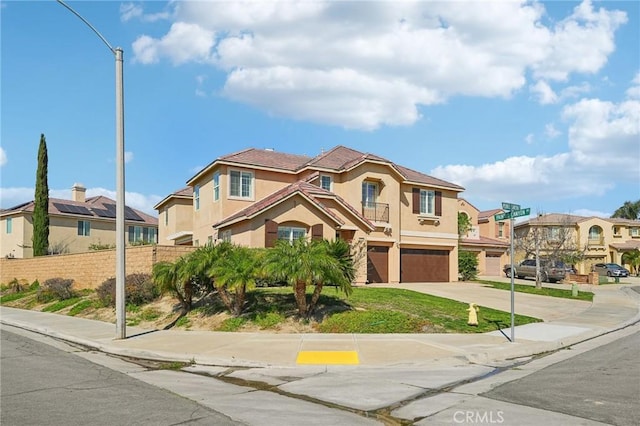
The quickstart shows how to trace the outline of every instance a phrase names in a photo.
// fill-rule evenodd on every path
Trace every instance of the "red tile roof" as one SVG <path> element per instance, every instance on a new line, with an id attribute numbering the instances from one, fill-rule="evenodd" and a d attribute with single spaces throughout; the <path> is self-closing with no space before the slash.
<path id="1" fill-rule="evenodd" d="M 344 225 L 344 221 L 333 212 L 321 203 L 316 197 L 325 197 L 332 198 L 349 210 L 352 214 L 364 223 L 368 227 L 373 230 L 374 226 L 349 204 L 340 197 L 315 185 L 309 183 L 305 181 L 298 181 L 254 203 L 248 207 L 214 224 L 213 227 L 218 228 L 239 220 L 246 220 L 263 211 L 265 211 L 291 196 L 295 194 L 299 194 L 305 197 L 316 207 L 332 218 L 338 225 Z"/>
<path id="2" fill-rule="evenodd" d="M 462 238 L 460 242 L 464 246 L 480 246 L 500 248 L 506 248 L 510 246 L 509 243 L 502 240 L 497 240 L 481 236 L 477 239 L 471 238 Z"/>
<path id="3" fill-rule="evenodd" d="M 288 154 L 271 150 L 263 150 L 251 148 L 239 152 L 223 156 L 218 159 L 220 161 L 235 163 L 242 165 L 248 165 L 265 167 L 291 171 L 296 171 L 302 167 L 311 160 L 311 157 L 303 155 Z"/>

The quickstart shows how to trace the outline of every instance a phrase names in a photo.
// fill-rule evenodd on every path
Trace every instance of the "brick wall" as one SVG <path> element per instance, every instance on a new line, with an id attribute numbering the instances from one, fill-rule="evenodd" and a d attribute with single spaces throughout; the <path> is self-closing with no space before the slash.
<path id="1" fill-rule="evenodd" d="M 116 250 L 112 249 L 76 254 L 46 256 L 24 259 L 0 259 L 0 283 L 6 284 L 15 278 L 31 283 L 37 279 L 41 283 L 47 279 L 57 277 L 74 280 L 74 289 L 95 288 L 107 279 L 115 276 Z M 135 273 L 151 273 L 153 264 L 162 261 L 171 261 L 196 249 L 194 247 L 182 246 L 139 246 L 126 248 L 126 274 Z"/>

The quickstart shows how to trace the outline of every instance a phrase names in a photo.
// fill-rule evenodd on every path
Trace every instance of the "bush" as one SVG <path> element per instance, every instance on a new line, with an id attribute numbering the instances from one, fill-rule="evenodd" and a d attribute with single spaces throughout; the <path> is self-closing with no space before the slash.
<path id="1" fill-rule="evenodd" d="M 159 296 L 157 286 L 152 282 L 150 274 L 136 273 L 125 276 L 125 305 L 139 306 L 151 302 Z M 103 306 L 115 306 L 116 298 L 116 282 L 115 278 L 109 278 L 100 285 L 96 290 L 98 298 Z"/>
<path id="2" fill-rule="evenodd" d="M 458 256 L 459 273 L 463 281 L 473 280 L 477 277 L 478 257 L 473 253 L 468 251 L 460 250 Z"/>
<path id="3" fill-rule="evenodd" d="M 36 299 L 40 302 L 49 302 L 55 300 L 65 300 L 70 299 L 75 296 L 72 290 L 73 281 L 72 279 L 54 278 L 46 280 L 38 290 Z"/>

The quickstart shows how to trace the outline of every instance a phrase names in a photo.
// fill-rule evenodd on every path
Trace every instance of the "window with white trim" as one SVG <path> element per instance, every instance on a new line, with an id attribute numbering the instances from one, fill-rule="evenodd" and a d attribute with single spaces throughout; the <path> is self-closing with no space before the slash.
<path id="1" fill-rule="evenodd" d="M 320 178 L 320 187 L 328 191 L 332 191 L 332 177 L 328 175 L 321 175 Z"/>
<path id="2" fill-rule="evenodd" d="M 640 227 L 631 227 L 629 230 L 629 232 L 630 236 L 635 237 L 640 237 Z"/>
<path id="3" fill-rule="evenodd" d="M 77 224 L 77 234 L 80 236 L 90 236 L 90 222 L 88 221 L 83 220 L 79 220 Z"/>
<path id="4" fill-rule="evenodd" d="M 364 181 L 362 184 L 362 202 L 364 207 L 374 207 L 377 199 L 378 189 L 378 184 L 374 182 Z"/>
<path id="5" fill-rule="evenodd" d="M 194 208 L 195 210 L 199 210 L 200 204 L 200 186 L 198 185 L 197 184 L 194 188 L 193 196 L 194 200 Z"/>
<path id="6" fill-rule="evenodd" d="M 220 196 L 220 174 L 221 173 L 217 172 L 213 174 L 213 199 L 214 201 L 218 201 Z"/>
<path id="7" fill-rule="evenodd" d="M 502 238 L 505 236 L 504 232 L 505 224 L 504 222 L 498 222 L 498 238 Z"/>
<path id="8" fill-rule="evenodd" d="M 128 226 L 128 243 L 134 243 L 153 244 L 157 243 L 157 232 L 156 228 L 151 227 L 133 226 Z"/>
<path id="9" fill-rule="evenodd" d="M 282 227 L 278 226 L 278 240 L 285 240 L 291 243 L 295 240 L 300 238 L 304 238 L 306 235 L 306 229 L 304 228 L 283 226 Z"/>
<path id="10" fill-rule="evenodd" d="M 253 198 L 253 173 L 247 171 L 231 170 L 229 173 L 229 196 L 234 197 L 249 199 Z"/>
<path id="11" fill-rule="evenodd" d="M 12 218 L 7 218 L 6 221 L 6 234 L 11 234 L 12 232 Z"/>
<path id="12" fill-rule="evenodd" d="M 427 190 L 421 189 L 420 192 L 420 214 L 431 215 L 435 215 L 435 191 L 431 190 Z"/>

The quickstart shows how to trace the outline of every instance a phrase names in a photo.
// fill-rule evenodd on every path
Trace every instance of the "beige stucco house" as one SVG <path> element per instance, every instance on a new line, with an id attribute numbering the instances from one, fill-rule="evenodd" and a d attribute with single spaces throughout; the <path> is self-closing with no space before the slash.
<path id="1" fill-rule="evenodd" d="M 171 195 L 158 204 L 160 241 L 164 244 L 166 239 L 177 234 L 185 236 L 191 231 L 192 244 L 196 246 L 223 240 L 251 247 L 270 247 L 279 239 L 291 240 L 303 236 L 331 239 L 338 237 L 352 242 L 359 264 L 358 282 L 383 282 L 456 281 L 458 244 L 457 226 L 458 194 L 464 188 L 404 167 L 378 156 L 361 152 L 342 146 L 337 146 L 329 151 L 313 157 L 252 148 L 220 157 L 205 167 L 186 183 L 192 190 L 191 212 L 183 214 L 190 216 L 191 229 L 186 228 L 190 218 L 184 218 L 183 227 L 171 225 L 172 212 L 184 212 L 183 199 Z"/>
<path id="2" fill-rule="evenodd" d="M 158 243 L 162 245 L 184 245 L 189 246 L 193 245 L 193 187 L 186 187 L 175 192 L 167 196 L 153 207 L 158 211 L 159 230 L 158 235 Z"/>
<path id="3" fill-rule="evenodd" d="M 555 237 L 563 234 L 562 229 L 566 229 L 573 240 L 576 248 L 584 252 L 584 260 L 576 265 L 578 272 L 584 274 L 590 272 L 592 264 L 605 262 L 617 263 L 630 269 L 629 265 L 623 265 L 622 255 L 628 251 L 640 249 L 640 220 L 633 220 L 612 218 L 588 217 L 564 214 L 545 214 L 515 225 L 514 231 L 516 235 L 521 235 L 535 228 L 541 228 L 545 230 L 539 234 L 552 242 Z"/>
<path id="4" fill-rule="evenodd" d="M 472 227 L 460 240 L 459 246 L 460 250 L 465 250 L 476 254 L 478 261 L 478 274 L 484 276 L 498 276 L 502 274 L 502 266 L 510 262 L 509 252 L 510 242 L 509 221 L 495 221 L 494 215 L 504 211 L 500 209 L 485 211 L 480 211 L 465 199 L 459 197 L 458 202 L 458 212 L 467 216 L 470 220 Z"/>
<path id="5" fill-rule="evenodd" d="M 115 201 L 106 197 L 101 196 L 85 198 L 86 189 L 77 183 L 72 189 L 72 200 L 50 198 L 48 210 L 50 223 L 49 228 L 49 249 L 53 254 L 89 252 L 90 245 L 115 246 Z M 31 201 L 14 207 L 0 211 L 0 256 L 11 258 L 33 258 L 32 246 L 34 201 Z M 133 243 L 145 242 L 156 243 L 158 225 L 157 218 L 126 206 L 125 211 L 126 242 Z"/>

